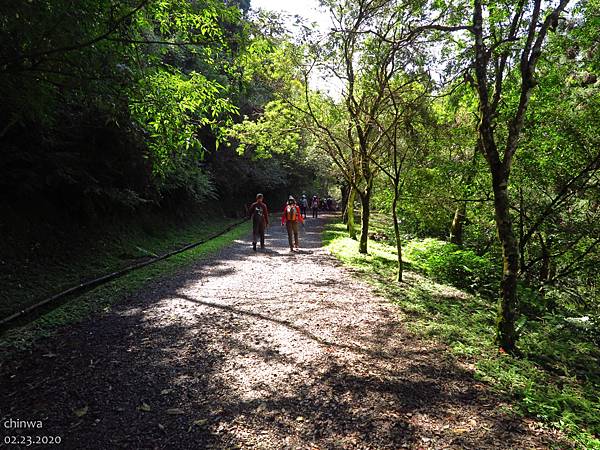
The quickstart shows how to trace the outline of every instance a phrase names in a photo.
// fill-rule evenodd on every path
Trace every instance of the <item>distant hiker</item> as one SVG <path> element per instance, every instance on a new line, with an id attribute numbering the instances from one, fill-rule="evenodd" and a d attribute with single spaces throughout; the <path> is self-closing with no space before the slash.
<path id="1" fill-rule="evenodd" d="M 333 209 L 333 199 L 330 197 L 329 196 L 326 200 L 326 208 L 328 211 L 332 211 Z"/>
<path id="2" fill-rule="evenodd" d="M 301 198 L 299 203 L 300 209 L 304 219 L 306 218 L 306 214 L 308 207 L 308 200 L 306 194 L 303 194 Z"/>
<path id="3" fill-rule="evenodd" d="M 319 199 L 317 195 L 313 195 L 311 202 L 312 216 L 313 218 L 317 218 L 318 216 L 319 203 Z"/>
<path id="4" fill-rule="evenodd" d="M 264 250 L 265 244 L 265 230 L 269 223 L 267 205 L 263 201 L 263 195 L 259 193 L 256 197 L 256 201 L 249 207 L 249 217 L 251 218 L 253 226 L 253 250 L 256 251 L 257 247 L 257 236 L 260 236 L 260 245 Z"/>
<path id="5" fill-rule="evenodd" d="M 287 229 L 290 251 L 298 250 L 299 245 L 298 238 L 298 222 L 304 223 L 304 219 L 299 208 L 294 199 L 293 196 L 289 196 L 288 201 L 284 209 L 282 217 L 282 227 L 285 223 Z"/>

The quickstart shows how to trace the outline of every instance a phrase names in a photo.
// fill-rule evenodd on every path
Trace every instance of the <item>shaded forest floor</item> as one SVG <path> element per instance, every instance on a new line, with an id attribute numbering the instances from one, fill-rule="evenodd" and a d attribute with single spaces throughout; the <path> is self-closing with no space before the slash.
<path id="1" fill-rule="evenodd" d="M 182 217 L 158 212 L 140 214 L 135 217 L 115 218 L 108 220 L 96 220 L 93 224 L 74 226 L 63 226 L 61 221 L 55 218 L 53 222 L 40 221 L 33 227 L 28 221 L 18 221 L 14 223 L 0 224 L 0 230 L 5 232 L 6 238 L 0 241 L 0 318 L 7 317 L 11 314 L 73 286 L 113 272 L 130 265 L 139 263 L 209 236 L 234 223 L 236 219 L 221 217 L 206 217 L 202 212 L 192 211 Z M 8 220 L 16 215 L 7 214 L 4 219 Z"/>
<path id="2" fill-rule="evenodd" d="M 289 253 L 284 230 L 276 223 L 269 231 L 266 251 L 254 253 L 247 241 L 238 241 L 208 260 L 197 262 L 169 277 L 156 280 L 119 302 L 111 311 L 66 328 L 36 345 L 31 351 L 14 354 L 0 366 L 1 387 L 0 408 L 2 419 L 43 420 L 43 430 L 4 430 L 4 434 L 41 434 L 61 437 L 65 448 L 416 448 L 548 448 L 569 445 L 535 422 L 512 416 L 503 400 L 474 378 L 472 366 L 451 356 L 445 347 L 419 338 L 409 331 L 395 307 L 342 267 L 322 246 L 323 219 L 309 220 L 301 233 L 301 252 Z"/>

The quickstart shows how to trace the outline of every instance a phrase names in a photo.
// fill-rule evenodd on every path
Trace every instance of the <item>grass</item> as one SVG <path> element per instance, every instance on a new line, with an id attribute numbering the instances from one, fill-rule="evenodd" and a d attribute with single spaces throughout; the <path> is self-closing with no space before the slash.
<path id="1" fill-rule="evenodd" d="M 197 260 L 214 254 L 235 240 L 244 237 L 248 232 L 248 223 L 243 223 L 225 234 L 187 251 L 132 272 L 107 284 L 98 287 L 62 305 L 22 327 L 6 331 L 0 338 L 0 354 L 26 349 L 39 339 L 53 334 L 59 327 L 79 321 L 93 314 L 108 312 L 112 305 L 141 288 L 151 280 L 167 276 Z M 230 220 L 199 221 L 183 228 L 170 230 L 161 236 L 149 236 L 145 239 L 129 242 L 125 248 L 133 248 L 144 245 L 158 253 L 176 248 L 186 243 L 197 241 L 209 237 L 233 222 Z M 124 247 L 114 246 L 112 251 L 98 256 L 99 260 L 106 256 L 105 261 L 99 261 L 98 267 L 109 270 L 119 261 L 114 256 L 114 249 L 123 249 Z M 118 240 L 124 243 L 124 236 Z M 59 277 L 56 272 L 52 277 Z"/>
<path id="2" fill-rule="evenodd" d="M 575 444 L 576 448 L 600 449 L 600 374 L 598 370 L 599 349 L 576 332 L 549 320 L 527 323 L 520 342 L 524 357 L 518 359 L 501 353 L 493 342 L 496 302 L 484 296 L 467 293 L 456 288 L 436 282 L 422 273 L 411 271 L 405 272 L 405 283 L 393 283 L 396 270 L 396 246 L 383 242 L 369 241 L 369 255 L 358 254 L 358 243 L 348 237 L 343 223 L 331 223 L 325 231 L 323 241 L 330 252 L 345 264 L 355 269 L 357 275 L 375 286 L 376 290 L 396 305 L 405 317 L 408 328 L 415 334 L 444 343 L 455 356 L 474 365 L 476 377 L 486 382 L 500 395 L 507 395 L 513 400 L 515 412 L 535 418 L 547 425 L 562 430 Z M 389 231 L 375 221 L 374 233 L 386 235 Z M 406 267 L 419 269 L 418 261 L 407 260 Z"/>
<path id="3" fill-rule="evenodd" d="M 4 251 L 5 270 L 0 270 L 0 317 L 6 317 L 13 313 L 75 285 L 112 272 L 199 240 L 223 229 L 235 221 L 221 217 L 206 219 L 192 214 L 184 220 L 155 214 L 113 223 L 103 223 L 66 230 L 55 229 L 46 233 L 31 233 L 36 237 L 18 235 L 8 244 L 12 247 Z"/>

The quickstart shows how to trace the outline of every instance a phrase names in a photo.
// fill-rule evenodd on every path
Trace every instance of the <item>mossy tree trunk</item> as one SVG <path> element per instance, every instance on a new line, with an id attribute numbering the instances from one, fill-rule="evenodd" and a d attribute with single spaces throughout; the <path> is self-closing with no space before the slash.
<path id="1" fill-rule="evenodd" d="M 403 273 L 402 250 L 402 244 L 400 234 L 400 228 L 398 216 L 397 211 L 397 206 L 399 194 L 397 188 L 396 188 L 392 205 L 392 212 L 396 242 L 397 252 L 397 281 L 402 283 L 403 277 Z"/>
<path id="2" fill-rule="evenodd" d="M 457 208 L 456 208 L 450 231 L 450 241 L 454 244 L 461 246 L 463 245 L 463 228 L 466 215 L 467 206 L 465 201 L 461 201 Z"/>
<path id="3" fill-rule="evenodd" d="M 342 219 L 343 223 L 347 223 L 348 219 L 348 207 L 347 207 L 350 188 L 348 184 L 344 183 L 341 187 L 340 189 L 341 193 L 341 201 Z"/>
<path id="4" fill-rule="evenodd" d="M 368 253 L 368 236 L 370 217 L 370 206 L 371 188 L 367 187 L 364 192 L 359 192 L 359 196 L 361 201 L 361 230 L 359 244 L 359 253 L 364 254 Z"/>
<path id="5" fill-rule="evenodd" d="M 493 186 L 494 196 L 495 218 L 499 238 L 502 248 L 503 271 L 500 289 L 501 295 L 497 323 L 497 341 L 504 350 L 510 353 L 514 353 L 516 349 L 517 335 L 515 326 L 518 312 L 517 284 L 519 271 L 519 250 L 510 215 L 510 204 L 508 192 L 508 176 L 499 168 L 493 175 Z"/>
<path id="6" fill-rule="evenodd" d="M 355 227 L 354 206 L 356 195 L 356 190 L 352 187 L 350 187 L 346 209 L 346 213 L 347 219 L 346 223 L 348 232 L 350 237 L 355 240 L 357 239 L 357 235 Z"/>

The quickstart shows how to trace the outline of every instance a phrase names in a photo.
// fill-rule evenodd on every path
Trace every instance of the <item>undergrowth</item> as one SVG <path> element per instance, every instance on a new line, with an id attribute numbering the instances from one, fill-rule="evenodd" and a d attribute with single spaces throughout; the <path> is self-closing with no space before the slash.
<path id="1" fill-rule="evenodd" d="M 157 215 L 149 215 L 125 221 L 113 223 L 98 223 L 94 226 L 90 225 L 62 232 L 55 231 L 34 238 L 30 236 L 19 236 L 21 252 L 13 255 L 5 255 L 1 258 L 5 264 L 4 270 L 0 270 L 0 318 L 6 317 L 13 313 L 73 286 L 107 274 L 197 241 L 222 230 L 236 221 L 231 219 L 220 217 L 210 218 L 191 214 L 185 218 L 180 218 Z"/>
<path id="2" fill-rule="evenodd" d="M 324 244 L 334 256 L 349 266 L 395 304 L 406 317 L 406 324 L 412 332 L 445 343 L 456 356 L 470 361 L 476 368 L 475 376 L 486 382 L 500 394 L 507 394 L 512 398 L 518 413 L 536 418 L 547 425 L 563 430 L 576 444 L 577 448 L 600 449 L 600 374 L 598 370 L 600 358 L 598 347 L 564 320 L 550 318 L 522 323 L 520 347 L 524 355 L 519 359 L 499 353 L 493 339 L 496 313 L 496 302 L 490 294 L 493 282 L 483 276 L 494 269 L 489 261 L 439 241 L 414 239 L 407 243 L 405 283 L 393 283 L 396 270 L 396 251 L 394 243 L 369 241 L 369 255 L 358 254 L 358 243 L 348 237 L 343 223 L 332 223 L 324 233 Z M 471 291 L 467 293 L 457 287 Z"/>
<path id="3" fill-rule="evenodd" d="M 124 299 L 128 295 L 140 289 L 151 280 L 171 275 L 177 270 L 190 264 L 199 259 L 214 254 L 234 241 L 243 237 L 248 233 L 248 223 L 243 223 L 228 232 L 197 247 L 132 272 L 124 276 L 92 290 L 66 303 L 44 315 L 38 319 L 22 327 L 10 330 L 0 336 L 0 354 L 27 349 L 39 338 L 51 335 L 58 327 L 76 322 L 96 313 L 108 312 L 113 304 Z M 216 221 L 211 223 L 201 222 L 188 227 L 148 239 L 145 245 L 156 244 L 150 248 L 164 250 L 179 246 L 183 243 L 196 241 L 204 239 L 220 231 L 232 222 Z"/>

